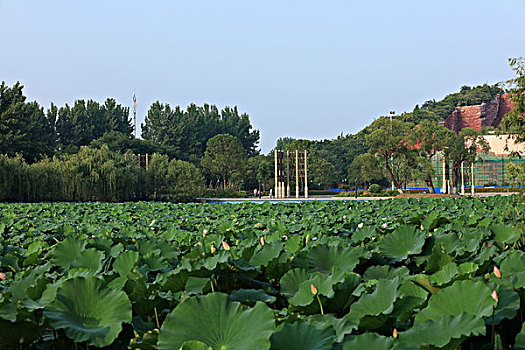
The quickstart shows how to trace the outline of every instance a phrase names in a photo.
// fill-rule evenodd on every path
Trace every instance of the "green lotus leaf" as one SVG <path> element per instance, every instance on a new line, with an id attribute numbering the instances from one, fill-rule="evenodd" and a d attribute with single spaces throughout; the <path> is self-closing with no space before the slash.
<path id="1" fill-rule="evenodd" d="M 388 258 L 396 260 L 405 260 L 409 255 L 420 254 L 428 234 L 422 230 L 418 230 L 416 231 L 414 226 L 405 226 L 398 226 L 390 235 L 388 235 L 380 242 L 379 247 L 381 253 Z"/>
<path id="2" fill-rule="evenodd" d="M 377 233 L 375 228 L 371 226 L 366 226 L 362 228 L 357 230 L 352 234 L 351 239 L 356 242 L 361 242 L 367 239 L 367 238 L 371 238 L 375 236 Z"/>
<path id="3" fill-rule="evenodd" d="M 522 327 L 520 333 L 518 333 L 515 339 L 515 348 L 518 349 L 525 349 L 525 321 L 522 325 Z"/>
<path id="4" fill-rule="evenodd" d="M 473 277 L 478 269 L 478 265 L 471 262 L 467 262 L 458 266 L 453 262 L 451 262 L 441 268 L 441 270 L 429 276 L 430 283 L 440 286 L 442 286 L 459 279 L 464 279 Z"/>
<path id="5" fill-rule="evenodd" d="M 97 272 L 101 270 L 102 266 L 102 262 L 104 258 L 104 253 L 94 248 L 93 248 L 83 250 L 70 267 L 71 269 L 74 268 L 85 270 L 89 270 Z"/>
<path id="6" fill-rule="evenodd" d="M 179 349 L 180 350 L 213 350 L 213 348 L 209 346 L 202 342 L 198 341 L 187 341 L 183 343 Z"/>
<path id="7" fill-rule="evenodd" d="M 358 324 L 349 319 L 349 317 L 337 318 L 332 314 L 324 314 L 326 315 L 315 314 L 309 318 L 309 322 L 317 328 L 322 329 L 327 327 L 332 326 L 336 333 L 336 342 L 342 342 L 345 336 L 349 334 L 354 330 L 358 328 Z"/>
<path id="8" fill-rule="evenodd" d="M 139 257 L 139 253 L 134 251 L 128 251 L 123 252 L 118 255 L 113 264 L 113 270 L 118 273 L 122 277 L 127 277 L 131 275 L 130 273 L 136 265 L 138 261 Z"/>
<path id="9" fill-rule="evenodd" d="M 364 334 L 356 336 L 352 339 L 344 343 L 343 350 L 360 350 L 364 349 L 369 350 L 389 350 L 393 348 L 394 344 L 394 339 L 379 335 L 375 333 L 364 333 Z"/>
<path id="10" fill-rule="evenodd" d="M 391 313 L 397 296 L 398 279 L 397 277 L 392 280 L 387 280 L 383 279 L 378 281 L 375 289 L 372 294 L 361 295 L 361 297 L 351 306 L 349 314 L 350 319 L 355 322 L 359 322 L 361 318 L 368 315 L 373 316 L 381 314 L 387 314 Z"/>
<path id="11" fill-rule="evenodd" d="M 230 301 L 228 295 L 221 293 L 213 293 L 205 296 L 191 297 L 182 302 L 168 315 L 161 328 L 158 345 L 161 350 L 179 349 L 184 342 L 192 340 L 199 341 L 215 349 L 268 349 L 270 345 L 270 338 L 275 328 L 273 312 L 263 303 L 258 302 L 252 309 L 245 309 L 240 303 Z"/>
<path id="12" fill-rule="evenodd" d="M 351 272 L 359 262 L 360 258 L 364 256 L 364 248 L 362 247 L 354 248 L 356 247 L 345 247 L 341 245 L 335 246 L 319 245 L 310 250 L 307 256 L 308 266 L 312 271 L 318 271 L 327 274 L 333 273 L 334 270 L 343 271 L 347 273 Z"/>
<path id="13" fill-rule="evenodd" d="M 305 306 L 310 304 L 313 300 L 314 296 L 311 291 L 311 283 L 317 288 L 319 294 L 329 297 L 333 297 L 334 293 L 332 286 L 335 284 L 330 277 L 319 272 L 313 273 L 300 269 L 294 269 L 289 271 L 282 277 L 280 282 L 282 294 L 289 298 L 290 304 L 297 306 Z"/>
<path id="14" fill-rule="evenodd" d="M 422 226 L 428 231 L 429 231 L 435 228 L 437 224 L 440 219 L 439 214 L 435 212 L 431 212 L 422 222 Z"/>
<path id="15" fill-rule="evenodd" d="M 271 261 L 278 258 L 284 246 L 284 244 L 280 242 L 272 242 L 266 244 L 254 253 L 250 260 L 250 264 L 253 266 L 265 266 Z"/>
<path id="16" fill-rule="evenodd" d="M 448 255 L 442 242 L 436 241 L 431 254 L 426 263 L 425 270 L 426 273 L 434 273 L 440 270 L 441 268 L 449 263 L 454 261 L 454 258 L 452 256 Z"/>
<path id="17" fill-rule="evenodd" d="M 497 291 L 498 295 L 498 303 L 494 311 L 494 324 L 499 325 L 503 319 L 513 319 L 516 315 L 520 307 L 520 298 L 518 293 L 511 289 L 501 289 Z M 492 315 L 486 318 L 485 320 L 488 325 L 492 325 Z"/>
<path id="18" fill-rule="evenodd" d="M 283 326 L 271 336 L 271 350 L 331 350 L 335 340 L 335 333 L 332 327 L 329 327 L 320 329 L 308 323 L 300 322 L 296 322 L 292 324 L 286 324 Z"/>
<path id="19" fill-rule="evenodd" d="M 367 269 L 362 277 L 366 280 L 370 280 L 375 279 L 375 280 L 386 279 L 392 279 L 397 276 L 401 280 L 402 280 L 411 273 L 405 265 L 399 268 L 394 268 L 390 266 L 386 265 L 376 265 L 378 266 L 373 266 Z"/>
<path id="20" fill-rule="evenodd" d="M 86 244 L 86 241 L 80 240 L 72 237 L 64 240 L 56 245 L 54 249 L 51 253 L 53 263 L 59 267 L 63 271 L 69 269 L 75 262 L 82 253 Z"/>
<path id="21" fill-rule="evenodd" d="M 450 315 L 444 316 L 437 321 L 431 320 L 416 324 L 412 328 L 405 332 L 399 333 L 399 344 L 406 345 L 399 348 L 410 348 L 419 349 L 421 344 L 427 344 L 439 347 L 443 347 L 448 344 L 454 339 L 458 339 L 464 336 L 474 336 L 485 335 L 486 329 L 485 324 L 482 319 L 475 315 L 463 313 L 455 316 Z M 460 344 L 455 343 L 456 346 Z"/>
<path id="22" fill-rule="evenodd" d="M 494 225 L 490 227 L 490 228 L 494 234 L 495 241 L 499 243 L 499 245 L 503 247 L 507 244 L 513 244 L 518 240 L 520 236 L 520 232 L 515 228 L 509 225 L 500 224 Z"/>
<path id="23" fill-rule="evenodd" d="M 103 281 L 92 277 L 87 278 L 77 278 L 65 281 L 58 290 L 56 299 L 44 309 L 44 315 L 49 319 L 52 326 L 58 329 L 64 329 L 67 336 L 77 342 L 86 342 L 92 345 L 100 347 L 109 345 L 116 339 L 122 328 L 122 323 L 131 321 L 131 304 L 125 293 L 104 287 Z"/>
<path id="24" fill-rule="evenodd" d="M 467 313 L 482 318 L 491 315 L 495 302 L 491 295 L 492 291 L 481 281 L 466 280 L 462 281 L 460 280 L 432 295 L 429 300 L 428 306 L 417 314 L 415 320 L 416 325 L 428 320 L 438 321 L 443 317 L 448 315 L 453 316 L 458 316 L 463 313 Z"/>
<path id="25" fill-rule="evenodd" d="M 501 263 L 500 267 L 501 267 L 502 278 L 506 283 L 510 284 L 515 288 L 525 288 L 525 252 L 517 250 L 515 251 L 511 251 L 507 256 Z"/>
<path id="26" fill-rule="evenodd" d="M 275 301 L 276 297 L 266 294 L 263 290 L 259 289 L 255 290 L 256 289 L 238 289 L 240 290 L 235 290 L 231 292 L 230 299 L 233 301 L 244 302 L 242 303 L 251 302 L 255 302 L 259 301 L 267 303 L 271 303 Z"/>
<path id="27" fill-rule="evenodd" d="M 11 322 L 0 319 L 0 348 L 5 349 L 18 349 L 26 346 L 39 337 L 44 327 L 37 325 L 34 321 L 28 320 L 23 321 Z"/>

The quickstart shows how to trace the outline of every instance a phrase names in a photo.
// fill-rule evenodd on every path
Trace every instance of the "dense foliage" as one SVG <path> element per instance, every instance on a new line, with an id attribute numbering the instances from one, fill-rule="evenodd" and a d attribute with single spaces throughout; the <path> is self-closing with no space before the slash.
<path id="1" fill-rule="evenodd" d="M 204 179 L 200 170 L 190 163 L 175 159 L 170 161 L 166 155 L 153 154 L 150 161 L 151 165 L 147 170 L 140 166 L 137 156 L 130 153 L 123 154 L 109 150 L 107 146 L 92 148 L 83 146 L 78 153 L 43 160 L 30 164 L 26 163 L 21 157 L 12 158 L 0 155 L 0 201 L 90 201 L 95 200 L 118 201 L 158 199 L 190 200 L 202 192 L 204 185 Z"/>
<path id="2" fill-rule="evenodd" d="M 381 349 L 480 348 L 487 343 L 492 348 L 522 348 L 525 344 L 523 317 L 525 292 L 524 209 L 510 197 L 493 197 L 485 199 L 456 199 L 343 202 L 314 202 L 297 204 L 177 205 L 164 203 L 0 204 L 0 348 L 70 348 L 105 347 L 112 349 Z"/>

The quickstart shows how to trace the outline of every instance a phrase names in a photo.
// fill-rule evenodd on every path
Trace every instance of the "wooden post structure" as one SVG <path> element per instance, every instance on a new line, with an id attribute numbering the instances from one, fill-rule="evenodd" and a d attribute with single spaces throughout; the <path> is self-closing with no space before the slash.
<path id="1" fill-rule="evenodd" d="M 442 173 L 443 177 L 442 182 L 442 193 L 447 193 L 447 189 L 446 174 L 446 167 L 445 158 L 445 154 L 443 151 L 442 156 Z"/>
<path id="2" fill-rule="evenodd" d="M 296 181 L 296 198 L 299 198 L 300 195 L 299 190 L 299 152 L 297 149 L 295 152 L 295 157 L 296 173 L 295 177 Z"/>
<path id="3" fill-rule="evenodd" d="M 475 192 L 474 186 L 475 186 L 474 169 L 474 161 L 472 161 L 471 166 L 471 195 L 474 196 Z"/>
<path id="4" fill-rule="evenodd" d="M 148 158 L 148 154 L 146 154 L 146 169 L 148 172 L 149 165 Z"/>
<path id="5" fill-rule="evenodd" d="M 305 150 L 304 153 L 304 185 L 305 191 L 304 189 L 305 194 L 305 198 L 308 198 L 308 185 L 307 168 L 307 150 Z"/>
<path id="6" fill-rule="evenodd" d="M 461 195 L 465 195 L 465 190 L 464 173 L 464 162 L 461 162 Z"/>
<path id="7" fill-rule="evenodd" d="M 278 155 L 278 151 L 277 148 L 274 152 L 275 160 L 274 165 L 275 163 L 275 167 L 274 186 L 274 197 L 277 198 L 278 198 L 278 159 L 277 160 Z"/>
<path id="8" fill-rule="evenodd" d="M 290 163 L 289 159 L 290 157 L 290 153 L 288 150 L 287 152 L 287 186 L 286 197 L 289 198 L 290 198 Z"/>

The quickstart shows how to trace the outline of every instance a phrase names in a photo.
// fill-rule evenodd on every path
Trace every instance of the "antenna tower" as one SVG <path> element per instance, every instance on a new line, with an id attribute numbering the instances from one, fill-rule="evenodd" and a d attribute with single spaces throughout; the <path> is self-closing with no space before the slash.
<path id="1" fill-rule="evenodd" d="M 133 111 L 133 127 L 134 135 L 135 139 L 137 137 L 136 120 L 136 98 L 135 93 L 134 91 L 133 98 L 133 105 L 132 103 Z"/>

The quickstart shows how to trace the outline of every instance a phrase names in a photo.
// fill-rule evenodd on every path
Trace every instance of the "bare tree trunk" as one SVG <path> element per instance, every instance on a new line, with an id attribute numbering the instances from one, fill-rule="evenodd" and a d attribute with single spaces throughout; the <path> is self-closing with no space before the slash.
<path id="1" fill-rule="evenodd" d="M 394 185 L 400 194 L 402 194 L 404 193 L 402 187 L 399 182 L 395 178 L 389 164 L 388 163 L 388 157 L 385 156 L 384 159 L 386 168 L 391 180 L 394 184 Z"/>
<path id="2" fill-rule="evenodd" d="M 432 179 L 430 172 L 427 171 L 426 175 L 426 179 L 425 181 L 429 190 L 429 193 L 435 194 L 435 191 Z"/>

